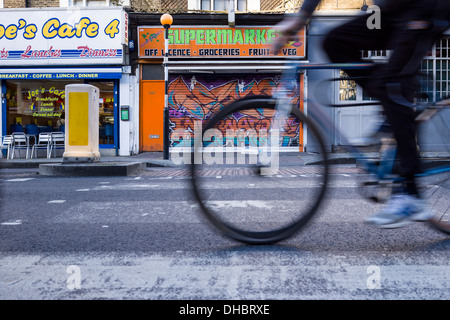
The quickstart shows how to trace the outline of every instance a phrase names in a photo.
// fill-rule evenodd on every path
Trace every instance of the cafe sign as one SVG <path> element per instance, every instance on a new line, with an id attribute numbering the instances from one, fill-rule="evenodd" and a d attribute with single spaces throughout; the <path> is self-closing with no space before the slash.
<path id="1" fill-rule="evenodd" d="M 238 27 L 234 28 L 224 27 L 171 27 L 168 36 L 169 44 L 168 55 L 171 57 L 182 58 L 269 58 L 274 57 L 271 51 L 270 46 L 274 39 L 279 36 L 277 31 L 271 27 Z M 159 27 L 138 27 L 139 45 L 139 58 L 162 58 L 164 55 L 164 29 Z M 301 58 L 305 57 L 305 31 L 303 28 L 297 35 L 296 41 L 292 41 L 280 50 L 278 57 L 286 57 Z"/>
<path id="2" fill-rule="evenodd" d="M 101 64 L 122 64 L 124 60 L 123 45 L 127 44 L 128 37 L 127 14 L 122 8 L 115 7 L 96 9 L 82 9 L 77 7 L 60 9 L 8 9 L 0 10 L 0 64 L 5 65 L 17 66 L 30 65 L 78 65 Z"/>

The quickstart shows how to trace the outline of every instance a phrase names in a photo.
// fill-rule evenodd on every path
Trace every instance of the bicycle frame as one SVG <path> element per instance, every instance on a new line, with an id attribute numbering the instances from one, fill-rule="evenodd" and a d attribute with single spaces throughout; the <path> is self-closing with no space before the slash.
<path id="1" fill-rule="evenodd" d="M 401 178 L 393 178 L 391 174 L 396 160 L 396 148 L 389 148 L 380 156 L 380 165 L 374 165 L 373 161 L 365 157 L 360 155 L 365 153 L 360 147 L 352 145 L 346 135 L 336 127 L 332 121 L 313 99 L 308 99 L 305 101 L 309 104 L 307 116 L 311 116 L 316 121 L 323 131 L 332 130 L 337 134 L 341 136 L 345 142 L 342 146 L 346 151 L 350 153 L 355 160 L 369 173 L 375 175 L 379 181 L 389 180 L 393 183 L 401 182 Z M 339 64 L 333 63 L 323 63 L 319 64 L 299 63 L 289 62 L 282 75 L 282 80 L 293 80 L 300 70 L 340 69 L 349 70 L 361 70 L 373 67 L 373 63 L 343 63 Z M 287 92 L 292 91 L 295 86 L 289 85 L 292 81 L 282 81 L 284 87 L 273 96 L 277 102 L 277 111 L 284 115 L 288 113 L 291 106 L 288 102 Z M 446 164 L 435 168 L 427 169 L 417 176 L 423 177 L 446 172 L 450 172 L 450 165 Z M 355 104 L 351 104 L 351 106 L 358 106 L 379 105 L 379 103 L 359 103 Z M 280 126 L 280 122 L 275 122 L 275 126 L 272 125 L 271 130 L 277 130 Z M 337 81 L 341 79 L 335 78 L 328 81 Z"/>

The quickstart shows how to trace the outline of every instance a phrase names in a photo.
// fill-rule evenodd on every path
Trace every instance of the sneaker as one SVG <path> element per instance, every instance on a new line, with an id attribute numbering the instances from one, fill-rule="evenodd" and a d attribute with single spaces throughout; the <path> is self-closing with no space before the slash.
<path id="1" fill-rule="evenodd" d="M 395 228 L 402 227 L 414 221 L 426 221 L 431 218 L 431 214 L 430 210 L 423 200 L 410 195 L 400 194 L 396 195 L 393 195 L 383 210 L 377 214 L 366 219 L 366 223 L 382 228 Z"/>

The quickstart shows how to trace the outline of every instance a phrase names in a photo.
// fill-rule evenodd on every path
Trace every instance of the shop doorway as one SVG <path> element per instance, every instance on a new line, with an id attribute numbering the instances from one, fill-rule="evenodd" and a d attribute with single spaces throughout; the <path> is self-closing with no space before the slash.
<path id="1" fill-rule="evenodd" d="M 100 93 L 99 96 L 99 147 L 102 149 L 118 149 L 117 141 L 118 133 L 118 126 L 115 120 L 118 113 L 118 81 L 87 81 L 85 82 L 98 88 Z"/>
<path id="2" fill-rule="evenodd" d="M 140 151 L 163 151 L 163 128 L 165 81 L 163 80 L 142 80 L 140 89 L 141 95 L 140 120 Z"/>

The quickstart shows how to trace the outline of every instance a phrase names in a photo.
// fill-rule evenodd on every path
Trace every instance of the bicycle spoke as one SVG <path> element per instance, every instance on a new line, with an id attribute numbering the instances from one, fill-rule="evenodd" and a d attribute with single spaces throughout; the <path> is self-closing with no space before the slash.
<path id="1" fill-rule="evenodd" d="M 280 130 L 276 132 L 267 130 L 278 115 L 274 112 L 274 104 L 268 100 L 249 101 L 233 106 L 229 106 L 227 110 L 215 116 L 204 129 L 207 134 L 203 137 L 204 145 L 196 150 L 202 153 L 197 155 L 197 163 L 193 165 L 192 172 L 195 193 L 205 215 L 216 227 L 230 237 L 240 241 L 252 243 L 267 243 L 281 240 L 295 233 L 312 217 L 322 200 L 327 182 L 328 167 L 325 160 L 324 165 L 308 165 L 306 150 L 303 150 L 303 140 L 299 137 L 301 128 L 308 124 L 311 138 L 315 132 L 314 127 L 303 114 L 298 111 L 277 123 Z M 238 131 L 239 137 L 222 134 L 224 128 L 231 129 L 223 124 L 233 117 L 237 118 L 236 113 L 248 125 L 245 130 Z M 279 153 L 281 143 L 287 141 L 286 133 L 290 134 L 292 143 L 290 147 L 291 155 L 280 160 Z M 319 135 L 315 141 L 322 141 Z M 322 151 L 323 159 L 326 155 Z"/>

